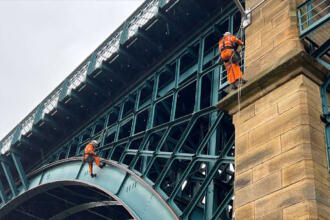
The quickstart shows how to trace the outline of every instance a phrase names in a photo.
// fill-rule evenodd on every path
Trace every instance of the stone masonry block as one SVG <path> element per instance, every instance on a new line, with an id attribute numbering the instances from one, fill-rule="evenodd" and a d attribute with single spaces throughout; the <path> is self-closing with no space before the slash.
<path id="1" fill-rule="evenodd" d="M 279 114 L 281 114 L 290 109 L 300 104 L 307 104 L 307 92 L 298 90 L 298 91 L 294 93 L 291 95 L 284 97 L 283 100 L 280 100 L 277 105 Z"/>
<path id="2" fill-rule="evenodd" d="M 253 130 L 249 134 L 249 146 L 251 147 L 260 145 L 286 132 L 299 125 L 303 125 L 309 123 L 307 112 L 308 105 L 299 105 L 278 116 L 274 118 L 264 125 L 260 126 Z"/>
<path id="3" fill-rule="evenodd" d="M 308 159 L 312 159 L 311 146 L 310 144 L 304 144 L 296 146 L 292 149 L 277 156 L 261 164 L 254 167 L 253 170 L 253 182 L 255 182 L 273 173 L 274 172 L 278 171 L 299 161 Z"/>
<path id="4" fill-rule="evenodd" d="M 235 156 L 238 157 L 242 156 L 244 154 L 248 151 L 248 133 L 239 137 L 235 136 Z"/>
<path id="5" fill-rule="evenodd" d="M 257 220 L 282 220 L 283 218 L 282 209 L 278 209 L 274 211 L 263 216 L 258 216 L 254 219 Z"/>
<path id="6" fill-rule="evenodd" d="M 308 180 L 304 180 L 294 184 L 287 187 L 277 191 L 262 198 L 256 201 L 255 202 L 255 215 L 256 217 L 260 216 L 264 216 L 272 212 L 273 210 L 285 208 L 307 200 L 312 200 L 316 198 L 315 187 L 314 181 Z"/>
<path id="7" fill-rule="evenodd" d="M 244 122 L 240 119 L 237 120 L 237 127 L 236 131 L 238 136 L 246 134 L 246 132 L 248 132 L 264 123 L 276 117 L 277 115 L 277 107 L 275 106 L 273 106 L 269 108 L 262 113 Z"/>
<path id="8" fill-rule="evenodd" d="M 294 205 L 288 207 L 283 209 L 283 219 L 286 220 L 305 219 L 317 219 L 318 217 L 318 212 L 316 202 L 315 200 L 307 200 Z"/>
<path id="9" fill-rule="evenodd" d="M 269 194 L 281 188 L 281 176 L 280 172 L 277 172 L 273 174 L 268 176 L 253 184 L 241 189 L 237 191 L 235 191 L 235 207 L 238 208 L 250 202 Z"/>
<path id="10" fill-rule="evenodd" d="M 250 202 L 252 203 L 249 203 L 237 209 L 236 208 L 235 214 L 235 218 L 238 219 L 250 220 L 254 220 L 254 202 Z"/>
<path id="11" fill-rule="evenodd" d="M 253 169 L 249 170 L 243 173 L 238 175 L 237 173 L 237 176 L 235 172 L 235 190 L 238 190 L 247 186 L 251 184 L 252 182 L 252 170 Z"/>
<path id="12" fill-rule="evenodd" d="M 241 157 L 236 157 L 236 168 L 235 173 L 236 171 L 238 175 L 239 174 L 275 156 L 279 154 L 280 154 L 281 150 L 280 139 L 281 138 L 277 137 L 264 144 L 260 146 L 256 146 L 255 149 L 252 149 Z"/>
<path id="13" fill-rule="evenodd" d="M 282 168 L 282 186 L 284 187 L 291 184 L 295 183 L 303 179 L 310 178 L 308 179 L 312 179 L 314 178 L 313 165 L 313 161 L 311 160 L 303 160 L 284 168 Z"/>
<path id="14" fill-rule="evenodd" d="M 302 126 L 298 126 L 282 134 L 281 135 L 281 140 L 282 152 L 288 151 L 289 150 L 296 146 L 302 144 L 309 143 L 311 142 L 310 137 L 310 126 L 308 125 L 300 125 Z"/>
<path id="15" fill-rule="evenodd" d="M 276 105 L 279 101 L 300 89 L 300 88 L 303 83 L 303 81 L 302 76 L 297 76 L 297 77 L 289 81 L 285 84 L 277 88 L 273 91 L 255 102 L 255 114 L 257 115 L 264 111 L 266 109 L 273 105 Z"/>

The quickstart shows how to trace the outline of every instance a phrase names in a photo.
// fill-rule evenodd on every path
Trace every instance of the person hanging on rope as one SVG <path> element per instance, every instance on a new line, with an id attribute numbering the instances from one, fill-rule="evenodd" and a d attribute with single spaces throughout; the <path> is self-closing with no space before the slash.
<path id="1" fill-rule="evenodd" d="M 247 82 L 247 81 L 242 78 L 242 72 L 239 65 L 240 59 L 241 59 L 239 54 L 237 51 L 238 46 L 242 46 L 243 42 L 238 38 L 234 36 L 229 32 L 225 32 L 223 36 L 220 40 L 219 42 L 219 46 L 220 56 L 222 60 L 227 71 L 227 78 L 230 85 L 228 89 L 228 93 L 233 89 L 237 89 L 240 80 L 243 84 Z"/>
<path id="2" fill-rule="evenodd" d="M 84 152 L 84 161 L 88 163 L 89 165 L 89 171 L 92 178 L 97 176 L 95 175 L 97 174 L 93 174 L 93 162 L 95 162 L 95 163 L 98 167 L 102 169 L 105 165 L 104 163 L 100 163 L 100 159 L 99 158 L 96 154 L 95 152 L 95 148 L 99 143 L 100 142 L 96 140 L 92 140 L 89 144 L 86 145 Z"/>

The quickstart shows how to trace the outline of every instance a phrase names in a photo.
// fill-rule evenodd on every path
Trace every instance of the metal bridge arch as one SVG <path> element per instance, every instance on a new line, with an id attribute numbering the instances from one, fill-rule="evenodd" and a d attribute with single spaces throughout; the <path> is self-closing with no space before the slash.
<path id="1" fill-rule="evenodd" d="M 0 219 L 21 204 L 30 198 L 38 194 L 56 186 L 72 184 L 73 185 L 83 185 L 92 186 L 97 188 L 114 198 L 133 216 L 137 219 L 157 219 L 161 220 L 178 219 L 177 215 L 173 211 L 155 190 L 147 183 L 127 168 L 112 161 L 102 160 L 107 164 L 103 169 L 95 168 L 95 172 L 99 175 L 95 178 L 91 178 L 88 171 L 88 164 L 82 163 L 82 159 L 78 157 L 60 160 L 36 170 L 31 175 L 29 188 L 25 190 L 21 188 L 17 197 L 6 204 L 0 211 Z"/>

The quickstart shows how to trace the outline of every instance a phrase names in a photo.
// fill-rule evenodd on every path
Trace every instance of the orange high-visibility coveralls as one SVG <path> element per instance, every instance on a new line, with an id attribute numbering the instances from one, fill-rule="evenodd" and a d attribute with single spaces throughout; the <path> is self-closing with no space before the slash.
<path id="1" fill-rule="evenodd" d="M 232 58 L 235 52 L 234 49 L 234 44 L 243 45 L 243 42 L 239 39 L 234 36 L 230 35 L 227 36 L 224 36 L 219 42 L 219 49 L 221 54 L 221 58 L 227 71 L 227 78 L 230 84 L 232 84 L 237 80 L 241 78 L 242 78 L 242 73 L 240 69 L 238 61 L 232 60 Z"/>
<path id="2" fill-rule="evenodd" d="M 89 165 L 89 171 L 92 176 L 93 172 L 93 162 L 95 161 L 96 164 L 99 168 L 100 166 L 100 160 L 97 156 L 94 150 L 94 146 L 91 144 L 87 144 L 89 145 L 86 145 L 84 153 L 84 159 Z"/>

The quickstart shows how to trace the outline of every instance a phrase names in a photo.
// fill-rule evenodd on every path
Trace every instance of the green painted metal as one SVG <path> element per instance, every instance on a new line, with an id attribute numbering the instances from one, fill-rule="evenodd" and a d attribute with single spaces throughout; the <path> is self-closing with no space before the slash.
<path id="1" fill-rule="evenodd" d="M 6 203 L 8 201 L 6 193 L 3 185 L 2 180 L 0 180 L 0 196 L 2 203 L 2 205 Z"/>
<path id="2" fill-rule="evenodd" d="M 29 183 L 27 179 L 22 165 L 20 160 L 20 156 L 16 153 L 15 152 L 11 152 L 11 156 L 13 160 L 15 167 L 18 173 L 22 184 L 25 189 L 29 189 L 28 188 Z"/>
<path id="3" fill-rule="evenodd" d="M 298 17 L 300 33 L 300 36 L 303 37 L 307 35 L 312 32 L 330 19 L 330 14 L 328 13 L 329 9 L 329 2 L 326 0 L 318 1 L 314 4 L 315 0 L 307 0 L 307 1 L 300 5 L 297 10 L 298 10 Z"/>
<path id="4" fill-rule="evenodd" d="M 135 87 L 120 97 L 99 115 L 95 115 L 90 122 L 85 124 L 73 134 L 69 134 L 64 141 L 39 164 L 48 164 L 60 159 L 81 155 L 86 143 L 93 138 L 100 138 L 101 144 L 96 153 L 108 160 L 116 161 L 119 165 L 127 167 L 130 171 L 120 173 L 113 163 L 100 172 L 96 179 L 91 179 L 88 174 L 86 165 L 80 166 L 78 161 L 58 165 L 28 178 L 28 190 L 51 181 L 73 180 L 105 187 L 120 198 L 139 217 L 144 216 L 146 206 L 159 214 L 171 210 L 182 219 L 197 218 L 211 219 L 216 216 L 226 219 L 228 207 L 232 205 L 233 198 L 228 193 L 232 192 L 234 177 L 228 170 L 229 164 L 234 165 L 233 155 L 233 128 L 229 117 L 222 112 L 218 111 L 214 106 L 222 96 L 222 90 L 226 85 L 226 72 L 222 65 L 215 62 L 218 57 L 217 39 L 213 39 L 216 31 L 214 26 L 226 23 L 227 27 L 219 31 L 234 30 L 233 15 L 238 9 L 232 8 L 216 20 L 211 21 L 193 39 L 188 41 L 176 51 L 175 55 L 166 60 L 142 81 L 136 83 Z M 116 75 L 116 71 L 101 57 L 102 52 L 99 48 L 78 67 L 63 83 L 54 100 L 58 99 L 64 111 L 66 101 L 70 98 L 86 106 L 88 102 L 87 97 L 81 96 L 77 88 L 88 82 L 80 81 L 81 76 L 89 76 L 93 79 L 96 67 L 110 75 Z M 149 37 L 138 28 L 129 20 L 112 39 L 107 39 L 106 43 L 116 41 L 110 48 L 116 47 L 117 43 L 123 44 L 136 34 L 144 39 Z M 37 109 L 34 119 L 34 124 L 38 124 L 41 120 L 56 124 L 44 109 L 46 105 L 42 102 Z M 171 19 L 166 16 L 164 11 L 160 12 L 157 7 L 157 16 L 169 23 Z M 147 1 L 159 3 L 159 8 L 163 8 L 166 1 Z M 117 52 L 131 58 L 121 47 Z M 146 184 L 136 186 L 135 182 L 140 179 Z M 149 9 L 153 12 L 152 3 Z M 103 43 L 100 48 L 106 48 Z M 137 190 L 127 190 L 132 187 Z M 169 213 L 163 216 L 170 217 Z M 24 194 L 22 188 L 20 194 Z M 110 185 L 104 186 L 106 182 Z"/>
<path id="5" fill-rule="evenodd" d="M 96 167 L 97 178 L 90 178 L 87 164 L 82 163 L 82 158 L 72 158 L 56 162 L 40 169 L 34 172 L 30 177 L 30 184 L 27 191 L 23 190 L 19 191 L 19 204 L 15 204 L 15 200 L 13 200 L 0 209 L 0 218 L 28 198 L 28 193 L 37 190 L 43 186 L 54 184 L 60 186 L 65 183 L 67 184 L 71 182 L 76 183 L 82 183 L 94 186 L 101 189 L 115 198 L 124 206 L 128 209 L 130 213 L 138 219 L 150 220 L 159 219 L 169 220 L 170 219 L 178 219 L 171 209 L 147 183 L 131 171 L 124 167 L 112 161 L 102 161 L 107 164 L 102 170 Z"/>
<path id="6" fill-rule="evenodd" d="M 14 180 L 11 172 L 9 167 L 7 163 L 8 162 L 1 159 L 1 161 L 0 162 L 2 167 L 8 183 L 12 194 L 14 198 L 16 195 L 17 197 L 18 192 L 17 187 Z"/>
<path id="7" fill-rule="evenodd" d="M 330 7 L 329 1 L 325 0 L 318 1 L 312 0 L 307 0 L 297 8 L 300 34 L 300 38 L 304 39 L 309 45 L 308 52 L 315 58 L 323 65 L 328 69 L 330 69 L 330 65 L 328 61 L 329 56 L 329 48 L 330 50 L 328 32 L 324 29 L 330 20 L 330 15 L 329 11 Z M 317 38 L 313 37 L 317 34 L 319 29 L 323 29 L 325 30 L 319 33 Z M 325 59 L 321 57 L 326 56 Z"/>
<path id="8" fill-rule="evenodd" d="M 325 121 L 325 133 L 326 149 L 328 161 L 328 169 L 330 172 L 330 115 L 328 105 L 329 105 L 328 101 L 328 97 L 329 95 L 328 91 L 330 84 L 330 77 L 328 76 L 321 88 L 320 87 L 322 104 L 323 117 Z"/>

